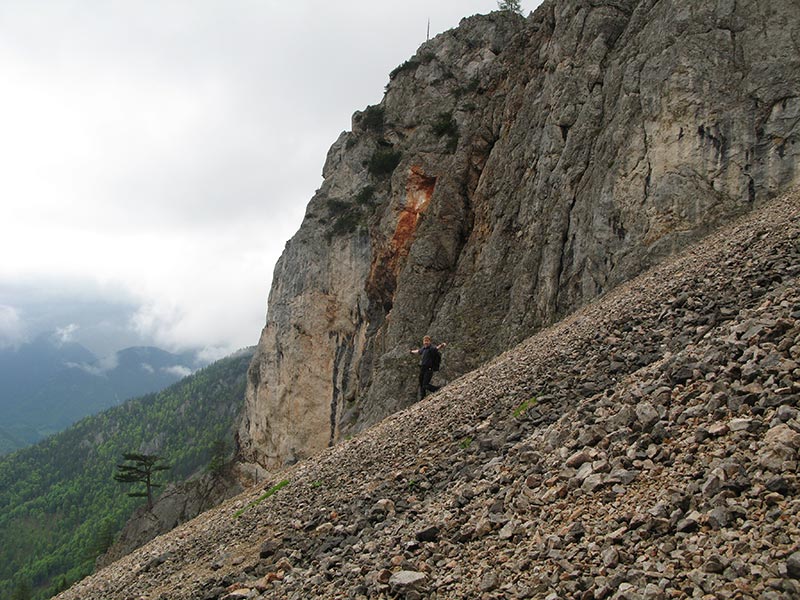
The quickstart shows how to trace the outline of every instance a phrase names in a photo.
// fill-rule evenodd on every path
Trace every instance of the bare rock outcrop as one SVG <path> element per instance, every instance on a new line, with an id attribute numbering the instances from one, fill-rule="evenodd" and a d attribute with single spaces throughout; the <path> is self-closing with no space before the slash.
<path id="1" fill-rule="evenodd" d="M 266 324 L 249 375 L 245 415 L 239 431 L 239 458 L 273 469 L 313 454 L 416 400 L 415 366 L 407 351 L 426 333 L 449 342 L 441 378 L 452 380 L 699 238 L 716 226 L 757 206 L 798 181 L 800 118 L 800 7 L 795 3 L 747 0 L 698 3 L 687 0 L 548 0 L 528 19 L 504 12 L 464 19 L 458 28 L 430 40 L 392 73 L 383 102 L 354 115 L 352 131 L 343 133 L 327 154 L 322 187 L 309 203 L 305 219 L 275 268 Z"/>

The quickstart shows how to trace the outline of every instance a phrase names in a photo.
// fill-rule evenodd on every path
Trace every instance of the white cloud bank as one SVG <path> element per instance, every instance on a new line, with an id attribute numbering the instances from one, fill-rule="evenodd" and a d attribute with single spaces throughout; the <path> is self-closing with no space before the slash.
<path id="1" fill-rule="evenodd" d="M 105 377 L 106 373 L 117 368 L 119 364 L 119 357 L 117 353 L 113 353 L 96 361 L 94 364 L 68 362 L 64 364 L 69 368 L 79 369 L 89 374 L 98 377 Z"/>
<path id="2" fill-rule="evenodd" d="M 4 348 L 16 345 L 24 339 L 25 331 L 24 325 L 18 311 L 14 307 L 0 304 L 0 348 Z"/>
<path id="3" fill-rule="evenodd" d="M 192 369 L 184 366 L 178 365 L 173 366 L 161 368 L 163 372 L 182 378 L 187 377 L 193 373 Z"/>
<path id="4" fill-rule="evenodd" d="M 63 344 L 74 341 L 74 334 L 79 330 L 79 326 L 75 323 L 71 323 L 63 327 L 56 328 L 55 333 L 55 339 L 61 344 Z"/>

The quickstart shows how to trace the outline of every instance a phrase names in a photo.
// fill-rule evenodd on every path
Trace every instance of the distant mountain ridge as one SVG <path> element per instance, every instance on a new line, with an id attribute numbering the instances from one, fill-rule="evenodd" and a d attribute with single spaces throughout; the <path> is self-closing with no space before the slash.
<path id="1" fill-rule="evenodd" d="M 45 333 L 31 341 L 16 347 L 0 349 L 0 455 L 4 454 L 36 442 L 67 427 L 82 418 L 119 404 L 127 399 L 158 391 L 190 374 L 203 365 L 193 352 L 174 354 L 155 347 L 137 347 L 127 348 L 105 357 L 100 358 L 80 344 L 60 339 L 57 334 Z"/>

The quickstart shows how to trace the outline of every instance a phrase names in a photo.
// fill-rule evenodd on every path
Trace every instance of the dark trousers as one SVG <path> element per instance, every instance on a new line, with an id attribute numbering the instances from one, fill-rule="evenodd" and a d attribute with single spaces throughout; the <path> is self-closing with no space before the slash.
<path id="1" fill-rule="evenodd" d="M 419 382 L 420 398 L 424 398 L 428 392 L 436 392 L 439 388 L 431 384 L 432 377 L 434 372 L 432 368 L 428 367 L 420 367 Z"/>

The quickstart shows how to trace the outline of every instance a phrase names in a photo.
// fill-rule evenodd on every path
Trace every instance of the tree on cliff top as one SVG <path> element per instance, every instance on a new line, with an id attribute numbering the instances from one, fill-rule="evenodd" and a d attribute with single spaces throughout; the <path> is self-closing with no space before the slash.
<path id="1" fill-rule="evenodd" d="M 152 492 L 153 488 L 162 486 L 153 482 L 153 476 L 160 471 L 168 470 L 170 467 L 164 464 L 157 464 L 163 459 L 156 455 L 150 455 L 134 453 L 124 453 L 124 460 L 132 462 L 135 464 L 123 464 L 117 465 L 118 472 L 114 475 L 114 480 L 125 483 L 144 483 L 146 488 L 145 491 L 130 492 L 127 494 L 132 497 L 143 497 L 147 498 L 148 511 L 153 509 L 153 497 Z"/>
<path id="2" fill-rule="evenodd" d="M 521 15 L 522 13 L 521 0 L 498 0 L 498 8 L 502 11 L 507 11 L 516 13 Z"/>

